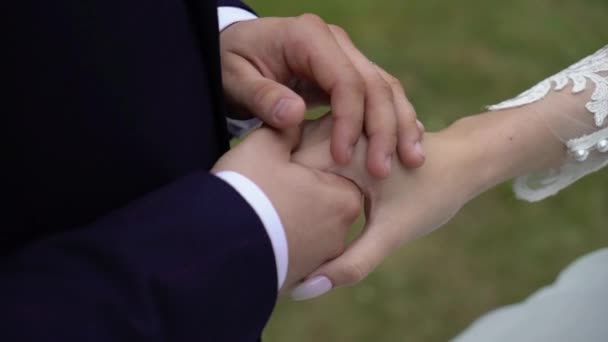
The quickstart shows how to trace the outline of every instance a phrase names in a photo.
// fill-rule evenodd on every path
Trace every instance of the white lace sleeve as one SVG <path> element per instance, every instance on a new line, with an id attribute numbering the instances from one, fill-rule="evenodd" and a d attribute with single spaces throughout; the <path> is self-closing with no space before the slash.
<path id="1" fill-rule="evenodd" d="M 608 164 L 608 45 L 594 54 L 569 67 L 565 70 L 543 81 L 515 98 L 489 107 L 492 111 L 527 105 L 547 98 L 552 94 L 560 93 L 560 98 L 552 108 L 559 115 L 552 115 L 545 121 L 557 138 L 564 142 L 569 155 L 564 164 L 554 169 L 520 177 L 515 180 L 514 189 L 519 198 L 530 201 L 538 201 L 554 194 L 588 174 L 599 170 Z"/>

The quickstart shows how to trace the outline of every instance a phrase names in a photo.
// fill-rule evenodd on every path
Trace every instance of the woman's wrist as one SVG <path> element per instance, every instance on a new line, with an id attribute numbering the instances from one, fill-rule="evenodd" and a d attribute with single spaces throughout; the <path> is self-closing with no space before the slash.
<path id="1" fill-rule="evenodd" d="M 427 160 L 421 168 L 413 171 L 421 173 L 426 173 L 434 170 L 433 174 L 441 176 L 436 185 L 448 190 L 452 196 L 458 196 L 452 199 L 459 203 L 459 208 L 490 187 L 492 183 L 490 173 L 484 169 L 486 165 L 482 160 L 481 154 L 477 148 L 467 136 L 463 134 L 464 130 L 457 130 L 449 127 L 438 132 L 429 132 L 425 134 L 423 145 L 427 155 Z"/>
<path id="2" fill-rule="evenodd" d="M 471 178 L 474 182 L 467 184 L 470 196 L 474 197 L 498 184 L 513 178 L 533 172 L 558 166 L 562 164 L 567 155 L 564 145 L 553 134 L 544 121 L 537 106 L 528 106 L 520 108 L 480 114 L 463 118 L 437 134 L 452 142 L 456 147 L 457 156 L 454 160 L 458 165 L 456 169 L 466 177 Z"/>

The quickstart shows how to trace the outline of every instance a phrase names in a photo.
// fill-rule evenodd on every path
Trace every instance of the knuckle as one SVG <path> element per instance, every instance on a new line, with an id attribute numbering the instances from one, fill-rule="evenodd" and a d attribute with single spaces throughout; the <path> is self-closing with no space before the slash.
<path id="1" fill-rule="evenodd" d="M 376 83 L 378 83 L 376 89 L 377 89 L 382 92 L 383 96 L 387 99 L 390 99 L 392 102 L 393 96 L 393 89 L 390 84 L 386 81 L 380 78 L 380 80 Z"/>
<path id="2" fill-rule="evenodd" d="M 349 37 L 348 33 L 342 27 L 332 24 L 330 24 L 328 25 L 331 31 L 336 35 L 343 37 Z"/>
<path id="3" fill-rule="evenodd" d="M 370 138 L 374 141 L 373 151 L 377 151 L 377 153 L 390 153 L 394 152 L 398 142 L 396 130 L 389 132 L 385 133 L 387 134 L 382 134 L 378 133 L 374 137 Z"/>
<path id="4" fill-rule="evenodd" d="M 254 91 L 251 98 L 254 106 L 259 107 L 268 105 L 268 102 L 272 100 L 275 95 L 276 91 L 276 87 L 272 83 L 268 82 L 264 82 L 258 87 Z"/>
<path id="5" fill-rule="evenodd" d="M 306 13 L 299 16 L 298 19 L 304 23 L 314 26 L 325 26 L 326 24 L 324 20 L 318 15 L 310 13 Z"/>
<path id="6" fill-rule="evenodd" d="M 366 127 L 366 133 L 370 139 L 376 139 L 379 137 L 389 137 L 392 135 L 396 134 L 398 128 L 396 124 L 397 124 L 396 113 L 393 111 L 389 112 L 385 110 L 374 115 L 370 113 L 368 115 Z M 373 115 L 373 117 L 369 116 Z"/>
<path id="7" fill-rule="evenodd" d="M 347 285 L 351 285 L 359 282 L 364 279 L 367 273 L 366 272 L 364 266 L 354 262 L 350 262 L 343 265 L 342 269 L 342 273 Z"/>
<path id="8" fill-rule="evenodd" d="M 307 35 L 298 35 L 294 35 L 288 40 L 287 45 L 294 55 L 308 56 L 311 48 L 311 41 L 305 37 Z"/>
<path id="9" fill-rule="evenodd" d="M 396 78 L 394 76 L 388 75 L 387 78 L 387 82 L 390 86 L 393 89 L 402 92 L 404 91 L 401 82 Z"/>
<path id="10" fill-rule="evenodd" d="M 400 131 L 405 133 L 413 137 L 414 138 L 418 136 L 419 135 L 419 131 L 415 120 L 411 120 L 406 122 L 402 125 L 399 128 Z"/>
<path id="11" fill-rule="evenodd" d="M 416 116 L 416 112 L 411 108 L 408 107 L 401 110 L 398 114 L 399 116 L 400 114 L 399 121 L 399 129 L 408 129 L 417 130 Z"/>
<path id="12" fill-rule="evenodd" d="M 352 72 L 344 76 L 343 81 L 344 86 L 362 95 L 366 92 L 366 84 L 365 80 L 362 76 L 356 69 L 352 68 Z"/>
<path id="13" fill-rule="evenodd" d="M 361 193 L 357 190 L 352 190 L 345 199 L 342 203 L 343 207 L 342 210 L 345 216 L 345 219 L 350 223 L 358 217 L 362 210 L 362 206 Z"/>
<path id="14" fill-rule="evenodd" d="M 388 149 L 392 151 L 393 150 L 394 150 L 398 142 L 398 137 L 397 128 L 393 128 L 391 131 L 387 132 L 385 139 L 386 144 Z"/>

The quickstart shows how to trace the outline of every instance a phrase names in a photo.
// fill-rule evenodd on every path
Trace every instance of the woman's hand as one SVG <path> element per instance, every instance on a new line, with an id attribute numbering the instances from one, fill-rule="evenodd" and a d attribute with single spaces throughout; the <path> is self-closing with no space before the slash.
<path id="1" fill-rule="evenodd" d="M 301 286 L 294 291 L 295 298 L 305 298 L 319 295 L 320 291 L 311 291 L 309 283 L 321 282 L 318 277 L 328 277 L 334 287 L 353 284 L 361 280 L 372 270 L 392 251 L 403 244 L 444 224 L 467 202 L 478 194 L 504 181 L 535 172 L 555 169 L 572 159 L 563 143 L 571 139 L 596 130 L 590 111 L 598 104 L 588 103 L 594 89 L 576 89 L 568 85 L 564 90 L 550 92 L 540 100 L 524 105 L 517 103 L 507 106 L 512 108 L 462 118 L 448 128 L 435 134 L 427 134 L 423 144 L 427 154 L 427 160 L 424 166 L 415 170 L 405 169 L 398 164 L 393 163 L 391 176 L 384 180 L 374 179 L 362 172 L 364 163 L 363 152 L 367 143 L 365 138 L 360 138 L 356 146 L 352 164 L 345 166 L 336 165 L 328 155 L 328 144 L 327 139 L 332 123 L 326 119 L 307 124 L 302 144 L 293 158 L 302 164 L 337 173 L 354 181 L 366 195 L 367 224 L 361 236 L 339 257 L 323 265 Z"/>
<path id="2" fill-rule="evenodd" d="M 342 255 L 324 264 L 309 276 L 304 284 L 296 289 L 292 295 L 297 299 L 305 299 L 321 295 L 314 288 L 314 284 L 327 282 L 323 277 L 328 277 L 334 287 L 352 285 L 362 280 L 385 258 L 392 252 L 404 244 L 441 226 L 453 217 L 465 203 L 481 191 L 480 180 L 482 176 L 471 171 L 477 161 L 471 159 L 474 154 L 468 153 L 469 146 L 461 134 L 452 134 L 449 129 L 438 133 L 428 133 L 423 143 L 427 154 L 427 162 L 419 169 L 408 169 L 393 161 L 391 176 L 386 179 L 371 178 L 365 170 L 365 155 L 367 141 L 365 137 L 360 138 L 356 146 L 352 162 L 346 166 L 336 165 L 329 154 L 329 139 L 332 122 L 326 117 L 319 120 L 306 122 L 302 142 L 293 156 L 293 160 L 304 165 L 336 173 L 352 180 L 360 187 L 366 198 L 366 214 L 367 220 L 364 231 L 346 250 Z"/>

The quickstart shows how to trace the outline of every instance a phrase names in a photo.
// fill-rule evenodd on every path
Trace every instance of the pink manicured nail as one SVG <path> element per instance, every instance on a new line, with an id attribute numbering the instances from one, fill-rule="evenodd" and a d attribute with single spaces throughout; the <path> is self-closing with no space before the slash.
<path id="1" fill-rule="evenodd" d="M 292 299 L 297 300 L 305 300 L 314 298 L 322 295 L 326 293 L 331 290 L 333 286 L 329 278 L 322 276 L 317 276 L 307 280 L 303 283 L 298 286 L 292 291 L 291 295 Z"/>

